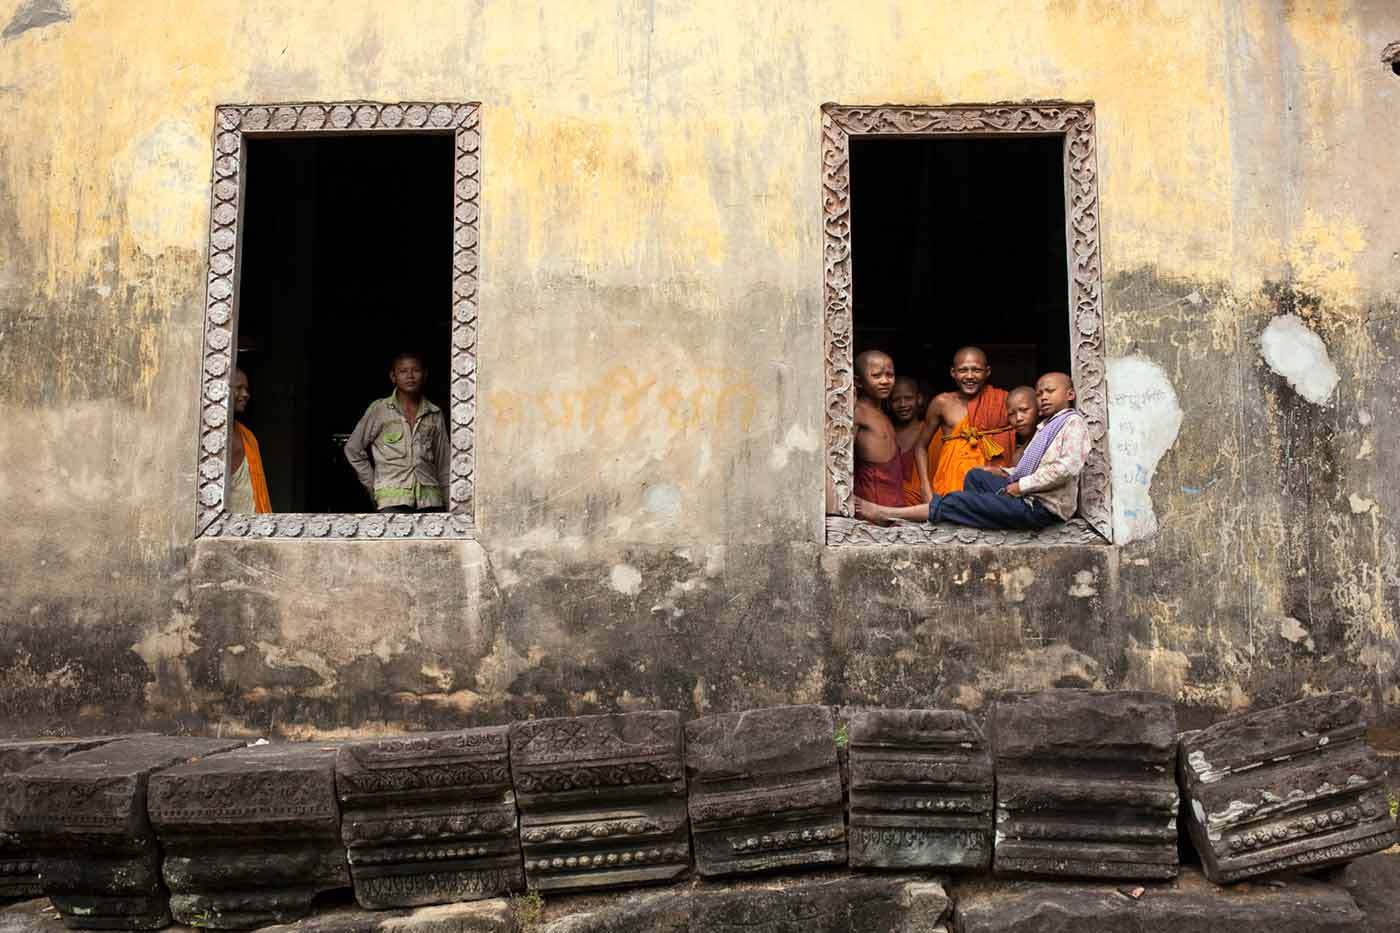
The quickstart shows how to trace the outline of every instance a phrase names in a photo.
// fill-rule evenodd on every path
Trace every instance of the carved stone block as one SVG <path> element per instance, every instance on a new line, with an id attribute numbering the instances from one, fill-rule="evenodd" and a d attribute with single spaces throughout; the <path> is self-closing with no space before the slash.
<path id="1" fill-rule="evenodd" d="M 510 728 L 510 760 L 520 812 L 520 829 L 528 887 L 539 890 L 570 890 L 667 880 L 687 872 L 690 854 L 679 716 L 671 711 L 534 720 L 514 723 Z"/>
<path id="2" fill-rule="evenodd" d="M 860 868 L 906 868 L 917 867 L 985 869 L 990 865 L 992 850 L 993 773 L 991 757 L 979 727 L 971 716 L 961 710 L 859 710 L 849 721 L 849 800 L 850 866 Z"/>
<path id="3" fill-rule="evenodd" d="M 242 749 L 163 772 L 152 778 L 149 796 L 149 816 L 164 849 L 163 877 L 171 892 L 171 913 L 181 922 L 208 928 L 238 929 L 307 916 L 318 893 L 351 885 L 341 835 L 335 783 L 336 748 L 313 744 L 272 744 Z"/>
<path id="4" fill-rule="evenodd" d="M 1396 828 L 1390 814 L 1384 768 L 1366 741 L 1359 700 L 1348 695 L 1329 694 L 1223 720 L 1206 729 L 1182 735 L 1178 767 L 1181 785 L 1189 805 L 1184 820 L 1210 881 L 1226 883 L 1283 870 L 1312 869 L 1345 862 L 1396 844 Z"/>
<path id="5" fill-rule="evenodd" d="M 346 846 L 357 901 L 366 908 L 406 907 L 496 897 L 524 887 L 516 807 L 509 766 L 508 726 L 419 734 L 342 745 L 337 760 L 337 783 L 342 806 L 341 835 Z"/>
<path id="6" fill-rule="evenodd" d="M 706 876 L 759 872 L 772 869 L 846 864 L 847 854 L 842 788 L 835 743 L 835 723 L 830 710 L 822 706 L 787 706 L 707 717 L 689 722 L 686 727 L 686 769 L 690 787 L 688 806 L 694 833 L 697 869 Z"/>
<path id="7" fill-rule="evenodd" d="M 201 757 L 225 753 L 244 744 L 238 741 L 152 736 L 116 741 L 33 767 L 5 779 L 0 821 L 19 843 L 37 853 L 42 888 L 60 914 L 66 926 L 73 929 L 157 929 L 169 923 L 168 894 L 161 880 L 159 847 L 146 813 L 148 779 L 154 774 Z"/>
<path id="8" fill-rule="evenodd" d="M 104 736 L 85 738 L 63 738 L 7 741 L 0 742 L 0 778 L 22 772 L 39 765 L 59 760 L 71 754 L 97 747 L 128 736 Z M 38 856 L 5 834 L 0 833 L 0 899 L 36 897 L 42 893 L 38 876 Z"/>
<path id="9" fill-rule="evenodd" d="M 1056 689 L 1000 695 L 990 716 L 996 771 L 996 838 L 993 867 L 1001 874 L 1169 880 L 1178 873 L 1177 827 L 1178 792 L 1173 778 L 1176 747 L 1174 708 L 1167 697 L 1144 692 Z"/>

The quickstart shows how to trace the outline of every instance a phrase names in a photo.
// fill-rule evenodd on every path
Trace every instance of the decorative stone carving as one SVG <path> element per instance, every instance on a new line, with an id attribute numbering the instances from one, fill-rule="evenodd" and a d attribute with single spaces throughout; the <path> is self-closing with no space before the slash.
<path id="1" fill-rule="evenodd" d="M 944 522 L 934 524 L 896 521 L 884 527 L 853 518 L 826 516 L 826 542 L 828 546 L 897 546 L 950 545 L 1005 547 L 1060 545 L 1098 546 L 1108 543 L 1081 518 L 1076 517 L 1067 522 L 1057 523 L 1039 531 L 975 529 Z"/>
<path id="2" fill-rule="evenodd" d="M 324 538 L 474 538 L 474 420 L 476 400 L 477 285 L 481 140 L 478 103 L 356 102 L 220 106 L 216 111 L 207 293 L 202 370 L 202 412 L 197 484 L 198 536 Z M 451 315 L 451 382 L 447 407 L 451 449 L 451 482 L 448 514 L 393 515 L 231 514 L 224 510 L 231 372 L 234 365 L 239 204 L 242 185 L 241 166 L 244 136 L 355 133 L 452 133 L 456 143 L 451 307 L 441 311 Z"/>
<path id="3" fill-rule="evenodd" d="M 1285 870 L 1312 869 L 1345 862 L 1397 843 L 1395 823 L 1390 815 L 1384 767 L 1366 741 L 1359 700 L 1344 694 L 1328 694 L 1226 719 L 1203 730 L 1186 733 L 1181 739 L 1178 773 L 1188 805 L 1184 820 L 1209 880 L 1225 883 Z"/>
<path id="4" fill-rule="evenodd" d="M 688 803 L 695 844 L 697 870 L 704 876 L 739 874 L 791 867 L 844 865 L 847 854 L 842 788 L 835 743 L 835 724 L 830 710 L 822 706 L 785 706 L 701 718 L 686 724 L 686 769 L 690 790 Z"/>
<path id="5" fill-rule="evenodd" d="M 1173 779 L 1176 745 L 1174 708 L 1167 697 L 1144 692 L 1055 689 L 1036 692 L 1012 692 L 998 696 L 991 717 L 996 773 L 996 819 L 995 870 L 1002 874 L 1141 879 L 1170 879 L 1178 873 L 1177 826 L 1178 791 Z"/>
<path id="6" fill-rule="evenodd" d="M 688 870 L 690 853 L 679 716 L 673 710 L 514 722 L 510 728 L 510 761 L 520 812 L 520 828 L 527 885 L 536 890 L 570 890 L 668 880 Z"/>
<path id="7" fill-rule="evenodd" d="M 149 816 L 165 852 L 163 875 L 171 893 L 171 912 L 179 922 L 215 929 L 238 929 L 298 919 L 310 913 L 314 897 L 325 891 L 351 886 L 345 852 L 339 837 L 340 822 L 335 785 L 336 748 L 312 744 L 273 744 L 246 748 L 161 772 L 153 777 L 149 791 Z"/>
<path id="8" fill-rule="evenodd" d="M 846 106 L 826 103 L 822 109 L 826 403 L 826 469 L 835 487 L 840 516 L 851 517 L 854 456 L 854 400 L 849 144 L 850 136 L 890 135 L 903 136 L 1014 134 L 1058 135 L 1064 138 L 1072 372 L 1080 409 L 1086 417 L 1094 445 L 1080 480 L 1080 515 L 1103 540 L 1112 540 L 1112 515 L 1107 420 L 1105 346 L 1099 247 L 1095 119 L 1093 103 L 1042 102 L 1022 104 L 931 106 Z M 862 544 L 945 543 L 934 538 L 916 542 L 878 537 Z M 946 543 L 997 544 L 994 540 L 965 541 L 962 535 Z"/>
<path id="9" fill-rule="evenodd" d="M 352 743 L 340 747 L 337 762 L 337 782 L 342 808 L 341 833 L 348 855 L 356 899 L 365 908 L 403 907 L 496 897 L 524 887 L 516 807 L 509 766 L 508 726 L 449 732 L 426 733 Z"/>
<path id="10" fill-rule="evenodd" d="M 970 715 L 960 710 L 858 710 L 849 721 L 849 864 L 858 868 L 951 868 L 986 869 L 990 864 L 992 852 L 993 771 L 991 757 L 980 729 Z"/>
<path id="11" fill-rule="evenodd" d="M 169 923 L 168 895 L 161 878 L 160 852 L 146 810 L 148 780 L 153 774 L 203 756 L 216 756 L 241 746 L 243 742 L 193 738 L 139 737 L 113 742 L 32 768 L 6 779 L 0 818 L 5 832 L 15 834 L 21 844 L 38 853 L 42 888 L 70 929 L 157 929 Z"/>
<path id="12" fill-rule="evenodd" d="M 21 740 L 0 742 L 0 779 L 25 771 L 33 767 L 59 760 L 73 753 L 98 747 L 124 737 L 118 736 Z M 9 898 L 36 897 L 42 894 L 38 874 L 38 856 L 0 832 L 0 900 Z"/>

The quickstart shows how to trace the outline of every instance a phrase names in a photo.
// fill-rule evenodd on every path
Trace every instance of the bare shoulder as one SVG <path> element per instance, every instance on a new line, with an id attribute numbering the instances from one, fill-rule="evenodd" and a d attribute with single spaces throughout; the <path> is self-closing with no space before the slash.
<path id="1" fill-rule="evenodd" d="M 930 401 L 926 414 L 926 420 L 941 420 L 941 416 L 953 406 L 959 402 L 960 398 L 957 392 L 950 391 L 937 394 Z"/>

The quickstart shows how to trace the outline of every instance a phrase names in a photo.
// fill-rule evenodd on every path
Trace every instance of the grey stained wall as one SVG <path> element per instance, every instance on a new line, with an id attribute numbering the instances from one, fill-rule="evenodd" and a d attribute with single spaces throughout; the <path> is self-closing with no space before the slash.
<path id="1" fill-rule="evenodd" d="M 1359 693 L 1377 720 L 1398 720 L 1396 408 L 1400 269 L 1400 82 L 1379 56 L 1400 34 L 1400 12 L 1387 2 L 1041 3 L 806 5 L 742 13 L 723 3 L 583 4 L 565 18 L 546 3 L 407 4 L 153 3 L 60 5 L 67 16 L 32 17 L 31 3 L 2 3 L 0 51 L 0 731 L 22 733 L 152 726 L 310 736 L 658 705 L 701 713 L 787 701 L 981 707 L 996 688 L 1053 685 L 1134 686 L 1174 694 L 1189 724 L 1231 709 L 1335 688 Z M 824 101 L 954 103 L 1026 98 L 1097 102 L 1117 546 L 1079 549 L 827 549 L 822 543 L 822 409 L 819 106 Z M 481 99 L 483 151 L 478 543 L 195 541 L 193 483 L 213 106 L 223 101 Z"/>

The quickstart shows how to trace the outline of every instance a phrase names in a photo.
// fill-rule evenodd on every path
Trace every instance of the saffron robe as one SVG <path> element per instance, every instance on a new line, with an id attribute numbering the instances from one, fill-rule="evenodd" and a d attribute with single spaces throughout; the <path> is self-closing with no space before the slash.
<path id="1" fill-rule="evenodd" d="M 252 489 L 254 509 L 256 513 L 268 513 L 272 511 L 258 445 L 253 433 L 240 422 L 234 421 L 234 427 L 242 440 L 247 470 Z"/>
<path id="2" fill-rule="evenodd" d="M 968 404 L 968 414 L 953 431 L 938 430 L 928 448 L 928 461 L 933 471 L 930 478 L 934 493 L 939 496 L 962 490 L 966 474 L 974 468 L 1008 466 L 1014 457 L 1016 434 L 1007 422 L 1006 411 L 1007 391 L 986 384 Z"/>
<path id="3" fill-rule="evenodd" d="M 917 464 L 914 447 L 908 450 L 901 453 L 901 460 L 904 478 L 903 487 L 904 505 L 918 505 L 926 501 L 923 497 L 921 491 L 921 485 L 917 469 Z"/>
<path id="4" fill-rule="evenodd" d="M 854 473 L 854 495 L 869 502 L 884 506 L 904 506 L 903 485 L 904 478 L 901 454 L 897 451 L 895 456 L 884 464 L 878 464 L 860 460 L 856 461 Z"/>

